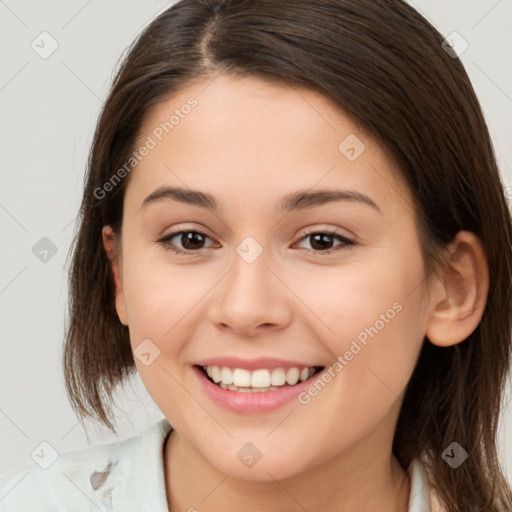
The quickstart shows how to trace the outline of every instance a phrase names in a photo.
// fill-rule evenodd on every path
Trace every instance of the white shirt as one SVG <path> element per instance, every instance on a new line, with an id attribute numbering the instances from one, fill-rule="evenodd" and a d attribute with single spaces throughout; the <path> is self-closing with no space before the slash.
<path id="1" fill-rule="evenodd" d="M 123 512 L 168 512 L 164 476 L 164 464 L 163 457 L 165 441 L 172 428 L 165 417 L 149 429 L 145 434 L 113 443 L 93 446 L 61 455 L 45 470 L 36 462 L 14 471 L 0 480 L 0 512 L 96 512 L 100 511 Z M 418 459 L 414 459 L 409 469 L 411 484 L 409 512 L 434 512 L 430 500 L 430 488 L 422 462 Z M 200 503 L 190 505 L 200 510 Z"/>

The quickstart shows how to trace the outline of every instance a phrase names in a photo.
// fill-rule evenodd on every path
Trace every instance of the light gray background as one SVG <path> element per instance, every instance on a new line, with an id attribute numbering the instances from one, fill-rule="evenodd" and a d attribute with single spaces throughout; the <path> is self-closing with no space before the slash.
<path id="1" fill-rule="evenodd" d="M 0 0 L 0 102 L 1 106 L 0 203 L 0 476 L 31 462 L 30 453 L 43 441 L 48 441 L 60 454 L 88 446 L 86 434 L 67 402 L 61 371 L 61 352 L 67 296 L 67 254 L 81 197 L 85 164 L 95 122 L 120 56 L 144 26 L 172 2 L 166 1 L 63 0 L 59 2 L 46 0 Z M 470 45 L 461 58 L 471 78 L 486 115 L 509 196 L 512 199 L 512 67 L 512 0 L 416 0 L 411 2 L 446 36 L 456 30 Z M 127 391 L 119 394 L 119 438 L 92 424 L 86 423 L 90 443 L 110 442 L 141 433 L 164 416 L 154 404 L 137 377 Z M 508 478 L 512 482 L 512 414 L 508 405 L 511 396 L 507 394 L 500 430 L 500 454 Z M 44 30 L 58 42 L 58 48 L 48 59 L 42 59 L 30 46 Z M 49 237 L 58 252 L 46 262 L 39 261 L 31 249 L 43 237 Z"/>

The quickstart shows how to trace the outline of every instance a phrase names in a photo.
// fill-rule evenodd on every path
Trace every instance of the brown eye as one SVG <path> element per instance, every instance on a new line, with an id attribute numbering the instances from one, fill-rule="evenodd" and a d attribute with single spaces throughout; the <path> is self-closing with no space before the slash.
<path id="1" fill-rule="evenodd" d="M 306 235 L 300 240 L 308 240 L 312 249 L 306 249 L 310 252 L 321 254 L 328 254 L 335 251 L 355 245 L 355 242 L 343 236 L 331 231 L 322 231 L 320 232 L 313 232 Z M 342 243 L 337 245 L 333 245 L 335 240 L 337 240 Z M 340 247 L 340 249 L 333 249 L 333 247 Z"/>
<path id="2" fill-rule="evenodd" d="M 165 247 L 179 254 L 186 254 L 195 252 L 205 248 L 204 243 L 209 237 L 205 234 L 196 230 L 182 230 L 170 234 L 159 240 Z M 174 238 L 179 242 L 171 242 Z M 179 244 L 181 244 L 181 249 Z"/>

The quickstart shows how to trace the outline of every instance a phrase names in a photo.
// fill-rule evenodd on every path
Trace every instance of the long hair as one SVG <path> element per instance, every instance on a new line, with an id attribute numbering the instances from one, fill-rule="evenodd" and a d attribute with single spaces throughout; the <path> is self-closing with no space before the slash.
<path id="1" fill-rule="evenodd" d="M 512 224 L 489 133 L 478 101 L 461 61 L 443 49 L 443 36 L 410 6 L 400 0 L 180 0 L 156 18 L 133 43 L 119 68 L 97 124 L 88 164 L 78 229 L 71 252 L 69 315 L 63 361 L 67 392 L 77 415 L 101 421 L 115 433 L 111 406 L 114 389 L 136 371 L 127 328 L 120 323 L 115 310 L 113 276 L 102 242 L 101 227 L 110 224 L 118 232 L 122 223 L 124 193 L 129 178 L 122 180 L 107 194 L 97 193 L 132 154 L 144 113 L 195 79 L 225 73 L 234 76 L 253 76 L 315 90 L 333 100 L 393 156 L 398 173 L 414 196 L 426 269 L 437 269 L 440 251 L 463 229 L 479 235 L 488 260 L 491 285 L 481 323 L 465 341 L 447 348 L 436 347 L 425 338 L 416 367 L 406 389 L 393 441 L 393 452 L 405 469 L 415 456 L 424 460 L 432 485 L 448 512 L 512 511 L 512 493 L 500 469 L 495 445 L 502 394 L 510 364 L 512 313 Z M 467 460 L 454 471 L 440 454 L 455 440 L 470 454 Z"/>

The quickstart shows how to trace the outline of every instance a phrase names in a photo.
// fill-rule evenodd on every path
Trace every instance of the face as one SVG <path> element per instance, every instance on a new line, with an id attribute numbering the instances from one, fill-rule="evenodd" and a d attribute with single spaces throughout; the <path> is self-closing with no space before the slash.
<path id="1" fill-rule="evenodd" d="M 248 479 L 282 478 L 326 464 L 339 455 L 390 448 L 403 391 L 412 373 L 425 334 L 427 311 L 425 274 L 411 196 L 397 180 L 397 169 L 380 146 L 360 129 L 330 99 L 309 90 L 273 84 L 254 78 L 220 77 L 194 83 L 147 113 L 138 143 L 149 148 L 130 176 L 125 197 L 118 267 L 117 311 L 122 322 L 128 325 L 137 368 L 148 391 L 180 437 L 205 462 L 226 473 Z M 225 389 L 213 382 L 221 378 Z"/>

